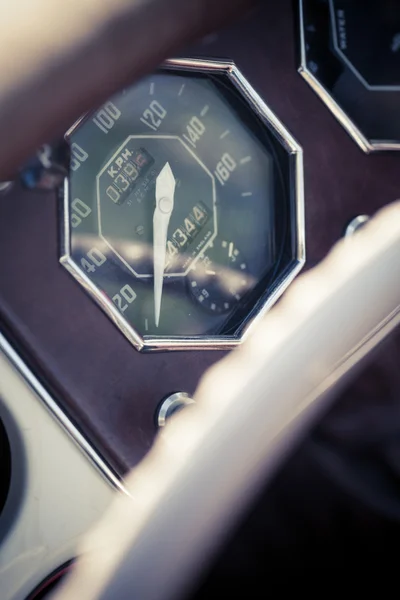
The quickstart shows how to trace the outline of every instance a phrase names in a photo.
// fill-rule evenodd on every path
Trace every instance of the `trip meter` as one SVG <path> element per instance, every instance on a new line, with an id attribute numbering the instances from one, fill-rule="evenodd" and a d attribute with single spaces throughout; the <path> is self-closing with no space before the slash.
<path id="1" fill-rule="evenodd" d="M 191 60 L 170 60 L 158 72 L 116 95 L 98 109 L 84 116 L 66 135 L 71 151 L 70 175 L 64 189 L 63 255 L 61 261 L 103 308 L 137 349 L 169 349 L 233 346 L 241 340 L 250 322 L 275 301 L 304 263 L 302 164 L 301 149 L 254 91 L 232 63 Z"/>

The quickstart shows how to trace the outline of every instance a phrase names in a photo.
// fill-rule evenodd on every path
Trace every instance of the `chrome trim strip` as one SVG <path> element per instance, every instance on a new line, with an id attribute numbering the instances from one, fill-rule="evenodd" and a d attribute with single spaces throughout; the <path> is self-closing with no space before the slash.
<path id="1" fill-rule="evenodd" d="M 392 151 L 400 151 L 400 141 L 396 142 L 385 140 L 368 140 L 347 114 L 336 101 L 329 92 L 307 67 L 307 60 L 306 45 L 304 33 L 304 21 L 303 0 L 299 0 L 300 30 L 300 52 L 301 58 L 298 70 L 299 74 L 303 77 L 313 90 L 325 104 L 343 127 L 365 153 Z"/>
<path id="2" fill-rule="evenodd" d="M 79 127 L 82 122 L 86 119 L 89 113 L 85 113 L 80 117 L 75 122 L 67 131 L 64 135 L 64 137 L 67 141 L 78 126 Z"/>
<path id="3" fill-rule="evenodd" d="M 67 178 L 64 185 L 62 229 L 61 233 L 62 249 L 61 263 L 111 319 L 138 351 L 195 350 L 228 350 L 240 345 L 260 319 L 272 306 L 286 289 L 305 264 L 304 182 L 303 161 L 302 148 L 250 84 L 233 62 L 229 61 L 205 60 L 180 58 L 166 60 L 162 68 L 169 70 L 182 70 L 209 73 L 216 72 L 225 74 L 260 120 L 272 131 L 291 157 L 290 173 L 293 184 L 291 203 L 293 207 L 296 232 L 295 260 L 276 283 L 274 288 L 260 298 L 259 305 L 251 311 L 242 324 L 236 336 L 162 337 L 141 336 L 125 319 L 110 299 L 101 293 L 79 266 L 71 259 L 69 217 L 69 188 Z M 87 115 L 83 115 L 68 131 L 65 136 L 67 140 Z"/>
<path id="4" fill-rule="evenodd" d="M 191 70 L 207 72 L 217 71 L 218 72 L 224 71 L 228 73 L 235 67 L 234 62 L 229 60 L 215 60 L 203 59 L 181 58 L 171 58 L 164 61 L 163 66 L 165 68 L 175 70 Z"/>
<path id="5" fill-rule="evenodd" d="M 7 340 L 1 332 L 0 335 L 0 349 L 8 359 L 45 406 L 51 414 L 69 436 L 78 446 L 94 466 L 100 473 L 113 487 L 119 491 L 129 495 L 117 473 L 105 461 L 81 432 L 77 428 L 71 421 L 63 410 L 51 396 Z"/>

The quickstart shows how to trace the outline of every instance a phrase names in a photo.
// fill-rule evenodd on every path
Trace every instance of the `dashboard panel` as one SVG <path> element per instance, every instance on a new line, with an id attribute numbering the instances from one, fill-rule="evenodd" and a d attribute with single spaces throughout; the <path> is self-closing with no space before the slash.
<path id="1" fill-rule="evenodd" d="M 96 446 L 117 473 L 121 474 L 139 461 L 150 447 L 156 433 L 155 412 L 162 398 L 181 390 L 192 395 L 203 372 L 224 355 L 224 351 L 198 350 L 144 354 L 138 353 L 109 319 L 59 263 L 61 245 L 60 226 L 62 211 L 60 197 L 50 192 L 28 192 L 16 184 L 11 191 L 0 197 L 0 244 L 0 316 L 2 328 L 18 350 L 92 444 Z M 299 62 L 297 6 L 288 0 L 264 4 L 239 23 L 207 38 L 183 52 L 183 56 L 233 60 L 258 93 L 303 147 L 305 162 L 305 217 L 308 267 L 318 263 L 342 235 L 347 223 L 358 214 L 371 214 L 397 197 L 400 186 L 399 157 L 394 154 L 368 156 L 361 151 L 298 73 Z"/>

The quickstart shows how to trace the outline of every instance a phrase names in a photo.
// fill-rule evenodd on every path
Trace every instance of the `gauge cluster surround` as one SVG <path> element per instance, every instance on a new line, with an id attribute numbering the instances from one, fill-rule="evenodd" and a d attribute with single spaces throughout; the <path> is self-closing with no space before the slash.
<path id="1" fill-rule="evenodd" d="M 100 108 L 84 116 L 66 134 L 71 153 L 70 173 L 63 190 L 64 209 L 62 263 L 107 313 L 138 350 L 153 350 L 233 347 L 241 341 L 257 318 L 274 303 L 305 263 L 303 169 L 301 148 L 252 88 L 233 63 L 214 61 L 175 59 L 169 61 L 157 72 L 113 97 Z"/>
<path id="2" fill-rule="evenodd" d="M 365 152 L 400 150 L 400 13 L 398 0 L 299 0 L 300 13 L 301 61 L 299 72 L 326 104 L 351 136 Z"/>

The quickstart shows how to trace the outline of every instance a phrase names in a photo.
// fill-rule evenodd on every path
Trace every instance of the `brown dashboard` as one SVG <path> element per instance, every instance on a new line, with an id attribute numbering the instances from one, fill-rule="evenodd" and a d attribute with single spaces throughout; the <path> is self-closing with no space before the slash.
<path id="1" fill-rule="evenodd" d="M 143 354 L 138 353 L 60 264 L 60 201 L 55 193 L 26 191 L 17 185 L 0 199 L 0 313 L 1 327 L 79 427 L 120 475 L 136 464 L 149 448 L 156 433 L 155 411 L 163 397 L 178 391 L 193 393 L 203 372 L 224 354 L 218 351 L 190 351 Z M 400 182 L 399 157 L 395 154 L 366 155 L 362 152 L 299 74 L 298 21 L 294 4 L 289 0 L 264 4 L 236 25 L 207 37 L 195 47 L 182 52 L 182 56 L 232 59 L 258 92 L 303 147 L 305 166 L 305 203 L 307 267 L 317 264 L 341 236 L 347 223 L 358 214 L 371 214 L 399 196 Z"/>

